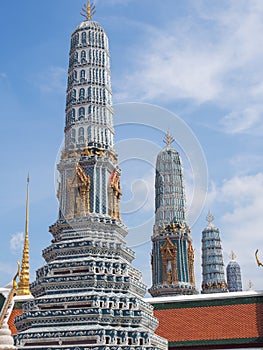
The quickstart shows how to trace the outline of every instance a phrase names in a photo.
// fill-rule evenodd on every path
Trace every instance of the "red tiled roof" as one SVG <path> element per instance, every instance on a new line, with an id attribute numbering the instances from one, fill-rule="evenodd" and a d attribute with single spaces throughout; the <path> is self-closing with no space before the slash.
<path id="1" fill-rule="evenodd" d="M 263 337 L 263 304 L 255 303 L 253 304 L 242 304 L 217 306 L 195 307 L 182 308 L 158 309 L 154 311 L 155 316 L 159 319 L 159 325 L 157 330 L 157 334 L 168 339 L 169 342 L 211 340 L 221 339 L 252 338 Z"/>
<path id="2" fill-rule="evenodd" d="M 13 310 L 8 321 L 8 324 L 11 331 L 12 335 L 17 334 L 17 330 L 15 326 L 14 321 L 16 317 L 22 314 L 22 309 L 13 309 Z"/>

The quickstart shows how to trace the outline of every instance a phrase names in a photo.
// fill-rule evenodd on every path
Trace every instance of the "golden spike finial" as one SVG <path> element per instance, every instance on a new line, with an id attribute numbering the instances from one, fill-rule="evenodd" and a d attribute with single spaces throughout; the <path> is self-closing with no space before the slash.
<path id="1" fill-rule="evenodd" d="M 230 257 L 233 262 L 236 258 L 236 256 L 234 252 L 235 251 L 231 251 Z"/>
<path id="2" fill-rule="evenodd" d="M 169 129 L 167 133 L 165 136 L 163 141 L 164 141 L 165 144 L 166 142 L 167 148 L 170 148 L 172 143 L 173 141 L 174 143 L 174 139 L 171 135 Z"/>
<path id="3" fill-rule="evenodd" d="M 90 0 L 88 0 L 86 5 L 85 3 L 84 6 L 82 9 L 83 13 L 80 14 L 86 18 L 86 20 L 90 21 L 95 13 L 96 13 L 95 6 Z"/>
<path id="4" fill-rule="evenodd" d="M 29 236 L 28 232 L 29 216 L 29 176 L 28 174 L 27 181 L 26 202 L 26 212 L 25 231 L 25 235 L 23 251 L 22 264 L 20 274 L 20 280 L 18 284 L 17 293 L 17 295 L 30 295 L 29 281 L 30 277 L 29 270 Z"/>

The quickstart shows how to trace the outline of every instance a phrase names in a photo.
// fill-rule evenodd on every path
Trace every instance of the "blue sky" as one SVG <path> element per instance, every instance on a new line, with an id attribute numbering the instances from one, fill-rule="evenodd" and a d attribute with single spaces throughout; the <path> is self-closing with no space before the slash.
<path id="1" fill-rule="evenodd" d="M 263 224 L 263 140 L 262 102 L 263 86 L 263 47 L 262 43 L 263 21 L 263 4 L 261 0 L 218 1 L 198 0 L 175 1 L 125 0 L 97 0 L 95 20 L 102 24 L 110 39 L 113 98 L 116 108 L 116 144 L 121 160 L 123 192 L 122 217 L 131 229 L 127 239 L 129 244 L 134 245 L 137 257 L 134 264 L 143 271 L 144 280 L 149 286 L 151 282 L 150 255 L 154 205 L 154 167 L 155 157 L 161 148 L 164 133 L 169 128 L 178 142 L 173 145 L 181 152 L 185 167 L 186 185 L 196 259 L 196 276 L 198 289 L 201 281 L 201 233 L 206 224 L 207 210 L 211 210 L 215 217 L 215 225 L 220 228 L 225 261 L 227 265 L 231 249 L 235 252 L 242 269 L 243 286 L 246 290 L 251 279 L 254 289 L 262 289 L 262 270 L 255 265 L 254 252 L 258 247 L 263 260 L 262 228 Z M 82 19 L 79 13 L 85 0 L 48 0 L 39 2 L 14 0 L 2 3 L 0 17 L 2 41 L 0 64 L 1 144 L 2 153 L 0 205 L 1 229 L 0 285 L 8 284 L 16 270 L 15 261 L 21 257 L 21 240 L 24 229 L 26 177 L 30 171 L 30 217 L 31 273 L 33 281 L 35 269 L 43 264 L 40 251 L 50 244 L 51 237 L 47 228 L 57 219 L 57 207 L 55 181 L 56 161 L 63 139 L 65 96 L 70 35 Z M 182 137 L 181 126 L 186 132 L 187 138 Z"/>

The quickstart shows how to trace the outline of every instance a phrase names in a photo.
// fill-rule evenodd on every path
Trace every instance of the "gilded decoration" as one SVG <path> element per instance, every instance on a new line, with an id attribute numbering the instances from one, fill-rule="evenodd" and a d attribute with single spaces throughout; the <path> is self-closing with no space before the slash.
<path id="1" fill-rule="evenodd" d="M 192 242 L 189 242 L 188 249 L 188 259 L 189 271 L 189 275 L 190 283 L 193 285 L 195 285 L 194 268 L 194 250 L 192 244 Z"/>
<path id="2" fill-rule="evenodd" d="M 216 282 L 218 281 L 210 282 L 212 281 L 205 283 L 202 284 L 202 289 L 205 290 L 216 290 L 221 289 L 226 290 L 228 287 L 226 282 L 222 281 L 220 281 Z"/>
<path id="3" fill-rule="evenodd" d="M 177 283 L 178 281 L 177 260 L 177 246 L 172 242 L 170 238 L 166 238 L 165 242 L 161 247 L 162 269 L 162 276 L 163 276 L 162 280 L 163 284 L 170 284 Z"/>
<path id="4" fill-rule="evenodd" d="M 258 248 L 255 253 L 255 256 L 258 266 L 263 266 L 262 262 L 260 260 L 258 257 Z"/>
<path id="5" fill-rule="evenodd" d="M 27 182 L 26 203 L 26 213 L 25 232 L 24 245 L 23 250 L 22 261 L 21 270 L 19 274 L 20 279 L 18 285 L 18 287 L 16 291 L 16 294 L 20 296 L 23 295 L 31 295 L 29 282 L 30 278 L 30 274 L 29 255 L 29 203 L 29 177 L 28 175 Z"/>
<path id="6" fill-rule="evenodd" d="M 66 216 L 68 218 L 85 217 L 90 211 L 90 178 L 85 172 L 78 162 L 74 175 L 67 181 L 67 195 L 69 196 L 68 200 L 68 204 Z"/>
<path id="7" fill-rule="evenodd" d="M 86 145 L 84 149 L 75 148 L 73 149 L 67 150 L 63 150 L 61 154 L 61 158 L 64 159 L 75 158 L 88 157 L 92 157 L 96 156 L 100 157 L 104 157 L 108 156 L 113 162 L 115 164 L 117 164 L 117 158 L 112 151 L 105 150 L 104 148 L 93 146 L 88 146 Z"/>
<path id="8" fill-rule="evenodd" d="M 96 12 L 95 5 L 89 0 L 87 2 L 82 9 L 83 12 L 80 14 L 87 19 L 85 20 L 91 21 L 92 18 Z"/>
<path id="9" fill-rule="evenodd" d="M 122 194 L 120 183 L 120 173 L 119 168 L 116 168 L 112 173 L 109 180 L 108 191 L 109 215 L 120 220 L 120 201 Z"/>
<path id="10" fill-rule="evenodd" d="M 162 233 L 171 233 L 169 232 L 177 233 L 182 232 L 186 230 L 187 230 L 187 233 L 190 234 L 190 229 L 188 228 L 186 228 L 186 224 L 183 222 L 177 222 L 174 221 L 167 225 L 163 225 L 162 229 L 161 230 Z"/>

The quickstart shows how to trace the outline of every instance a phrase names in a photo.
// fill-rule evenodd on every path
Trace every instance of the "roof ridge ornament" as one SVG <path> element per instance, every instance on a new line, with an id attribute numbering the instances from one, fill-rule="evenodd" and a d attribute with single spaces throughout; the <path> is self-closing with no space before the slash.
<path id="1" fill-rule="evenodd" d="M 171 144 L 176 140 L 171 136 L 169 129 L 163 140 L 163 142 L 168 146 L 166 147 L 170 149 L 171 148 Z"/>
<path id="2" fill-rule="evenodd" d="M 84 13 L 81 12 L 80 14 L 84 17 L 87 19 L 85 20 L 91 21 L 92 18 L 96 12 L 96 9 L 94 4 L 89 0 L 87 0 L 87 2 L 82 9 L 82 10 Z"/>

